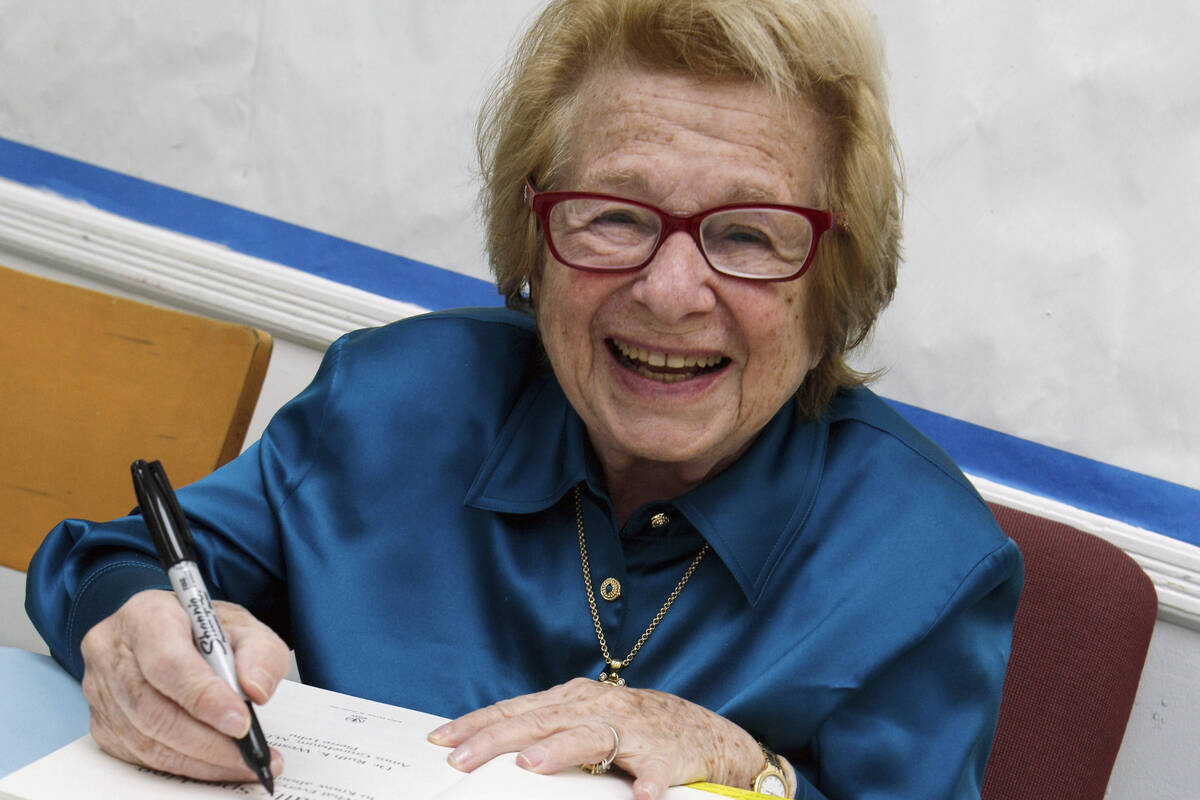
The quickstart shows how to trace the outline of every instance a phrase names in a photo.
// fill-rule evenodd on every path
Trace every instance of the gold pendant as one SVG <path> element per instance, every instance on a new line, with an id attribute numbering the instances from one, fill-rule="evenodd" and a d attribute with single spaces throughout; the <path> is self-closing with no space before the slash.
<path id="1" fill-rule="evenodd" d="M 610 660 L 605 671 L 601 672 L 598 678 L 599 681 L 613 686 L 626 686 L 626 681 L 618 673 L 623 666 L 623 662 L 616 660 Z"/>

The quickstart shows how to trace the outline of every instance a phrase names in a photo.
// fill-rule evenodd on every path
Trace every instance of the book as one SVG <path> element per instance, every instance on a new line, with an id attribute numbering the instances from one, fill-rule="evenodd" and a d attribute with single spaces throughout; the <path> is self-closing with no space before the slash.
<path id="1" fill-rule="evenodd" d="M 548 777 L 518 768 L 514 754 L 500 756 L 470 773 L 458 772 L 445 761 L 449 751 L 427 741 L 427 734 L 446 720 L 440 717 L 284 680 L 268 703 L 257 710 L 269 743 L 284 755 L 284 772 L 275 779 L 275 800 L 477 800 L 538 800 L 556 798 L 579 800 L 625 800 L 631 797 L 631 779 L 617 771 L 595 776 L 574 768 Z M 9 800 L 75 800 L 81 797 L 111 797 L 123 800 L 212 800 L 271 797 L 257 783 L 219 783 L 198 781 L 126 763 L 103 752 L 90 736 L 85 736 L 0 780 L 0 797 Z M 714 800 L 702 785 L 669 788 L 666 800 Z M 753 793 L 713 787 L 727 796 L 758 796 Z"/>

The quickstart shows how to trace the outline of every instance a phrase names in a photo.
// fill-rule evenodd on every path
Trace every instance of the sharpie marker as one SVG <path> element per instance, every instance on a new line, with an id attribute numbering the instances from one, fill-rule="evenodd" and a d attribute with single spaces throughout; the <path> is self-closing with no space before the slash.
<path id="1" fill-rule="evenodd" d="M 161 562 L 177 597 L 190 619 L 194 641 L 204 659 L 217 674 L 242 696 L 250 713 L 251 724 L 248 735 L 236 741 L 244 761 L 265 788 L 273 795 L 273 781 L 270 771 L 270 751 L 249 698 L 242 691 L 236 676 L 233 652 L 212 606 L 211 600 L 193 554 L 193 539 L 164 470 L 158 461 L 148 463 L 139 459 L 130 466 L 138 502 Z"/>

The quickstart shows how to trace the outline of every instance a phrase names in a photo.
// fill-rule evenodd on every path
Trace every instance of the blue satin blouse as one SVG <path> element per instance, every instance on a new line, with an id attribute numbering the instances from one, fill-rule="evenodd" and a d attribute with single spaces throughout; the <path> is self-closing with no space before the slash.
<path id="1" fill-rule="evenodd" d="M 737 463 L 692 492 L 642 507 L 619 529 L 582 422 L 567 402 L 542 355 L 529 317 L 499 308 L 436 313 L 349 334 L 331 346 L 313 383 L 276 415 L 259 442 L 214 474 L 179 491 L 213 596 L 240 603 L 276 629 L 294 649 L 302 677 L 307 683 L 448 716 L 601 671 L 603 665 L 584 589 L 571 488 L 580 484 L 593 584 L 615 577 L 623 588 L 615 601 L 596 600 L 613 657 L 627 654 L 705 541 L 713 548 L 623 676 L 633 685 L 678 694 L 722 714 L 791 759 L 802 776 L 801 798 L 977 798 L 997 714 L 1022 570 L 1019 552 L 950 460 L 867 390 L 843 391 L 820 422 L 799 423 L 790 404 L 780 411 Z M 77 677 L 83 672 L 78 646 L 84 633 L 139 589 L 168 586 L 139 516 L 99 524 L 67 519 L 51 532 L 30 567 L 26 608 L 57 659 Z"/>

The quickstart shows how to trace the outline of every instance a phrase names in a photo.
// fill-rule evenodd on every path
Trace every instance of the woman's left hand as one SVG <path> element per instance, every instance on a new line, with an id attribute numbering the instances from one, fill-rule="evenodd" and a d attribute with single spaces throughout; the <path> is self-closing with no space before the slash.
<path id="1" fill-rule="evenodd" d="M 748 788 L 764 763 L 762 753 L 753 737 L 737 725 L 707 709 L 676 696 L 652 690 L 612 686 L 582 677 L 544 691 L 509 699 L 459 717 L 429 734 L 432 743 L 455 748 L 448 758 L 450 765 L 468 772 L 503 753 L 518 752 L 517 765 L 537 773 L 555 773 L 571 766 L 601 762 L 615 749 L 614 729 L 619 736 L 619 747 L 613 763 L 636 778 L 632 790 L 636 800 L 657 800 L 667 787 L 701 780 Z"/>

